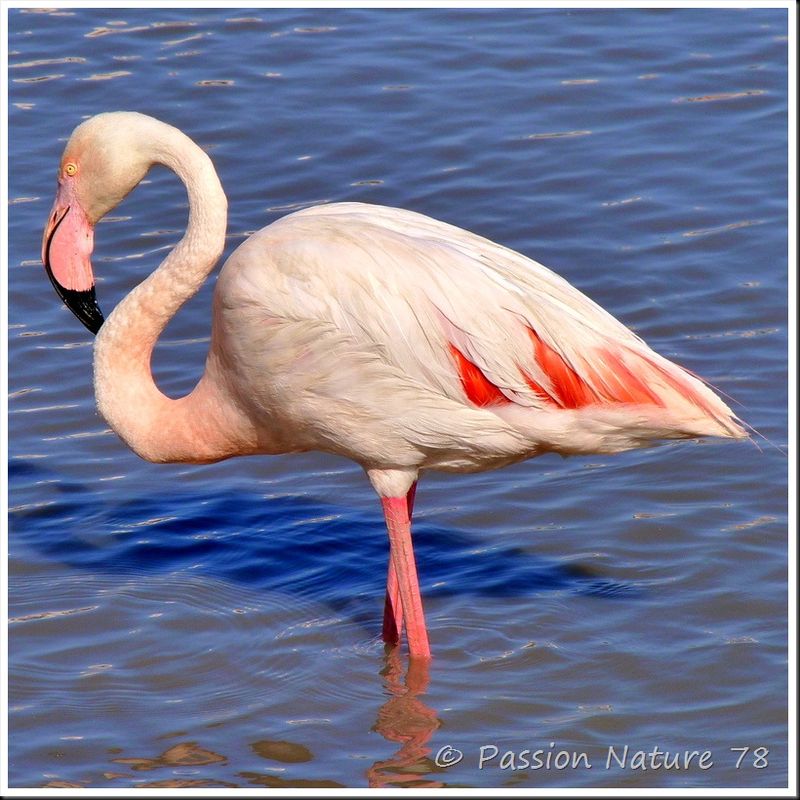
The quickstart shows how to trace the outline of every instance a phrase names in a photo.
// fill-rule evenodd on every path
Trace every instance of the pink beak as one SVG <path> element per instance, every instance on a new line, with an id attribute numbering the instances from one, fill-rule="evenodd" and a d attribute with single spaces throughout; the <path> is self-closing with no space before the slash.
<path id="1" fill-rule="evenodd" d="M 73 181 L 68 178 L 60 179 L 56 197 L 42 238 L 42 261 L 52 284 L 63 301 L 78 319 L 92 332 L 96 334 L 104 320 L 95 298 L 94 279 L 90 258 L 93 248 L 93 227 L 76 198 Z"/>

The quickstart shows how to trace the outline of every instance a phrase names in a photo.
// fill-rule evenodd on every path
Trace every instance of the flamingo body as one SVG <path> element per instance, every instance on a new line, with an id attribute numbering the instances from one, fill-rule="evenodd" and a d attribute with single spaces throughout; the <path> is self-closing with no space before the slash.
<path id="1" fill-rule="evenodd" d="M 287 216 L 254 234 L 233 253 L 222 270 L 216 289 L 212 347 L 225 355 L 238 396 L 250 415 L 290 433 L 296 447 L 336 452 L 369 467 L 467 471 L 488 469 L 552 450 L 565 454 L 620 451 L 662 438 L 736 433 L 729 410 L 698 380 L 653 352 L 634 334 L 556 274 L 532 260 L 471 233 L 410 211 L 356 203 L 340 203 L 310 208 Z"/>
<path id="2" fill-rule="evenodd" d="M 358 203 L 337 203 L 307 208 L 278 220 L 249 237 L 225 262 L 214 292 L 211 341 L 204 375 L 186 398 L 168 399 L 155 386 L 150 368 L 152 348 L 167 322 L 203 282 L 222 254 L 227 202 L 208 156 L 180 131 L 144 115 L 119 112 L 96 116 L 75 129 L 61 161 L 58 195 L 43 239 L 43 259 L 55 288 L 88 328 L 98 332 L 95 349 L 95 388 L 99 410 L 119 436 L 142 457 L 155 462 L 210 462 L 234 456 L 320 450 L 351 458 L 363 467 L 381 498 L 391 544 L 383 638 L 396 643 L 405 626 L 412 656 L 430 656 L 411 542 L 411 517 L 417 477 L 425 469 L 462 472 L 490 469 L 544 453 L 608 453 L 644 446 L 661 439 L 707 436 L 741 438 L 745 433 L 730 409 L 700 380 L 654 352 L 636 335 L 558 275 L 533 260 L 467 231 L 410 211 Z M 187 187 L 191 211 L 186 235 L 157 270 L 123 300 L 104 324 L 95 300 L 90 257 L 94 224 L 137 184 L 154 162 L 174 168 Z"/>

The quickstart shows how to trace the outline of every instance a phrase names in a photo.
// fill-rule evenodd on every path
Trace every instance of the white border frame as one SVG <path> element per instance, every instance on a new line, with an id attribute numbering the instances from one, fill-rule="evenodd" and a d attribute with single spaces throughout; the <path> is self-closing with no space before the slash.
<path id="1" fill-rule="evenodd" d="M 253 8 L 596 8 L 638 9 L 643 8 L 767 8 L 789 10 L 788 106 L 789 268 L 788 294 L 789 380 L 789 442 L 788 475 L 789 497 L 788 585 L 789 683 L 788 789 L 704 789 L 700 788 L 640 789 L 613 788 L 593 789 L 417 789 L 290 789 L 276 790 L 251 788 L 221 789 L 169 789 L 162 793 L 177 797 L 296 796 L 300 797 L 407 796 L 412 792 L 461 797 L 568 796 L 572 797 L 623 796 L 658 797 L 693 796 L 722 797 L 797 797 L 797 497 L 793 489 L 797 484 L 797 290 L 797 256 L 797 5 L 791 0 L 764 2 L 757 0 L 697 0 L 627 0 L 588 2 L 584 0 L 474 2 L 449 0 L 370 0 L 339 0 L 330 3 L 242 0 L 242 7 Z M 9 788 L 8 783 L 8 658 L 8 601 L 6 588 L 0 600 L 3 624 L 0 648 L 2 683 L 0 690 L 0 792 L 7 797 L 127 797 L 158 796 L 161 792 L 149 794 L 147 789 L 78 788 Z M 12 8 L 187 8 L 187 3 L 174 0 L 159 2 L 66 2 L 62 0 L 0 0 L 2 28 L 7 33 L 2 42 L 2 120 L 0 141 L 3 161 L 1 240 L 8 242 L 8 11 Z M 0 318 L 4 334 L 0 351 L 2 400 L 2 418 L 0 432 L 3 459 L 0 504 L 7 522 L 8 499 L 8 249 L 3 250 L 0 272 L 1 303 Z M 2 524 L 0 585 L 8 587 L 8 525 Z M 191 7 L 232 9 L 234 4 L 199 0 Z"/>

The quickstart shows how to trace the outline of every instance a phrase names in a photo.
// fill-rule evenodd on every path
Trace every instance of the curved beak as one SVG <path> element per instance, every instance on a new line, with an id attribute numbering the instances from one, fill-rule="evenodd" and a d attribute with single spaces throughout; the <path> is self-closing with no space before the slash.
<path id="1" fill-rule="evenodd" d="M 95 298 L 94 280 L 90 258 L 93 248 L 93 227 L 77 200 L 72 182 L 65 179 L 60 181 L 58 191 L 42 238 L 42 261 L 51 282 L 60 298 L 84 326 L 95 335 L 105 320 Z"/>

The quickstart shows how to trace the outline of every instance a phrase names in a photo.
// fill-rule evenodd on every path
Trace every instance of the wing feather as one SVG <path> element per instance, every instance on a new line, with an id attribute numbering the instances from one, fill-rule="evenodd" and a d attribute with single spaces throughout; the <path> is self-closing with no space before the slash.
<path id="1" fill-rule="evenodd" d="M 301 319 L 315 314 L 348 335 L 380 349 L 388 362 L 418 383 L 455 401 L 482 407 L 511 405 L 547 411 L 622 405 L 651 406 L 669 410 L 670 415 L 703 421 L 734 436 L 740 430 L 730 410 L 699 380 L 652 351 L 637 335 L 557 274 L 533 260 L 475 234 L 410 211 L 356 203 L 339 203 L 308 208 L 277 221 L 251 238 L 267 251 L 279 275 L 270 274 L 263 291 L 277 316 Z"/>

